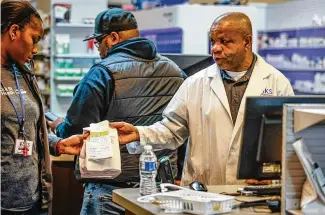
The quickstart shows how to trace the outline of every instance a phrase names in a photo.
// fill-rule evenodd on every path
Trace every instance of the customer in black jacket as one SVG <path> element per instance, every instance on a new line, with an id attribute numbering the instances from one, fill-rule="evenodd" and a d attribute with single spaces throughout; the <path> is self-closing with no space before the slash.
<path id="1" fill-rule="evenodd" d="M 117 8 L 102 11 L 97 17 L 95 23 L 95 33 L 85 40 L 95 39 L 102 60 L 91 68 L 75 89 L 73 100 L 64 121 L 57 126 L 58 121 L 51 124 L 52 128 L 56 127 L 56 131 L 58 136 L 65 137 L 77 132 L 82 132 L 82 128 L 104 120 L 115 121 L 125 121 L 137 125 L 149 125 L 162 119 L 161 115 L 164 109 L 184 80 L 186 76 L 177 65 L 170 60 L 158 54 L 155 46 L 151 41 L 144 38 L 140 38 L 137 23 L 132 13 Z M 131 187 L 139 182 L 139 154 L 135 155 L 129 154 L 126 146 L 120 146 L 122 166 L 122 173 L 113 180 L 89 181 L 85 187 L 83 207 L 80 214 L 124 214 L 124 210 L 112 202 L 112 190 L 118 188 Z M 156 151 L 157 157 L 170 156 L 175 169 L 177 156 L 175 151 L 167 150 Z"/>

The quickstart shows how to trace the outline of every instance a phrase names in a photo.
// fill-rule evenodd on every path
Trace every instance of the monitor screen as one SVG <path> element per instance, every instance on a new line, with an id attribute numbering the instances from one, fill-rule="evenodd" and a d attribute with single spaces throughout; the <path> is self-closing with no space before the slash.
<path id="1" fill-rule="evenodd" d="M 282 141 L 282 114 L 283 104 L 292 103 L 300 104 L 304 103 L 321 104 L 325 104 L 325 96 L 296 96 L 294 97 L 247 97 L 245 111 L 243 126 L 243 132 L 242 139 L 237 178 L 240 179 L 280 179 L 281 173 Z"/>
<path id="2" fill-rule="evenodd" d="M 203 69 L 208 67 L 214 63 L 212 57 L 209 55 L 196 55 L 178 54 L 161 54 L 164 56 L 170 59 L 176 63 L 188 76 L 190 76 Z"/>

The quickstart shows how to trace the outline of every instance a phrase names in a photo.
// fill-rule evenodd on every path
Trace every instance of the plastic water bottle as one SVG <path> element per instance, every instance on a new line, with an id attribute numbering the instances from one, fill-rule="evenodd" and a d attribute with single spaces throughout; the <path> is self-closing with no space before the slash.
<path id="1" fill-rule="evenodd" d="M 141 154 L 140 159 L 139 165 L 140 177 L 140 194 L 143 195 L 148 195 L 156 193 L 156 185 L 157 165 L 157 158 L 155 154 L 152 149 L 152 145 L 145 145 L 144 148 L 144 152 Z"/>

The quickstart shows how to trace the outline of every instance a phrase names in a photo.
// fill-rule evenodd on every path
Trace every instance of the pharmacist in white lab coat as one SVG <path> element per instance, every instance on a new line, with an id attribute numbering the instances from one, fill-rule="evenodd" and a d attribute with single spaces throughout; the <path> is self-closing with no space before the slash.
<path id="1" fill-rule="evenodd" d="M 211 51 L 215 64 L 203 70 L 188 78 L 180 88 L 164 111 L 163 120 L 150 126 L 136 127 L 123 122 L 110 124 L 118 129 L 120 145 L 139 140 L 141 144 L 151 144 L 155 147 L 175 148 L 183 144 L 185 139 L 189 137 L 189 148 L 187 162 L 184 169 L 182 180 L 182 185 L 187 185 L 193 181 L 199 181 L 207 185 L 230 184 L 238 183 L 236 178 L 240 149 L 244 111 L 247 96 L 287 96 L 294 95 L 290 82 L 276 69 L 267 63 L 259 56 L 252 52 L 252 28 L 250 20 L 244 13 L 227 13 L 217 18 L 213 23 L 210 30 Z"/>

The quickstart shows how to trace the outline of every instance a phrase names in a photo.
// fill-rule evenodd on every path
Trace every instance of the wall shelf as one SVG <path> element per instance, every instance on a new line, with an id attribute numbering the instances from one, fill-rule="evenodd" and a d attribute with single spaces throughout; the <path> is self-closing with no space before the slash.
<path id="1" fill-rule="evenodd" d="M 99 55 L 89 54 L 56 54 L 54 55 L 53 56 L 53 57 L 58 58 L 98 58 L 98 59 L 100 58 Z"/>
<path id="2" fill-rule="evenodd" d="M 298 38 L 299 37 L 320 37 L 325 35 L 325 27 L 319 26 L 321 27 L 310 27 L 300 28 L 284 29 L 276 30 L 258 31 L 259 35 L 266 34 L 272 37 L 277 37 L 282 33 L 286 33 L 290 38 L 294 37 Z"/>
<path id="3" fill-rule="evenodd" d="M 314 47 L 272 47 L 262 48 L 258 50 L 261 51 L 265 51 L 280 50 L 302 50 L 306 49 L 310 50 L 317 49 L 325 49 L 325 44 L 324 46 Z"/>
<path id="4" fill-rule="evenodd" d="M 266 54 L 279 55 L 281 54 L 290 57 L 295 53 L 300 54 L 298 55 L 313 56 L 325 56 L 325 47 L 321 47 L 303 48 L 295 48 L 289 47 L 287 48 L 277 48 L 265 49 L 261 49 L 258 51 L 260 55 L 261 55 L 265 56 Z"/>
<path id="5" fill-rule="evenodd" d="M 56 23 L 55 27 L 70 28 L 94 28 L 94 24 L 77 23 Z"/>
<path id="6" fill-rule="evenodd" d="M 259 46 L 264 48 L 259 49 L 258 52 L 268 62 L 283 73 L 290 81 L 297 95 L 324 95 L 325 93 L 314 93 L 313 91 L 317 92 L 321 89 L 325 88 L 325 27 L 311 27 L 307 28 L 285 29 L 258 32 L 259 36 Z M 265 47 L 269 45 L 274 46 L 278 44 L 286 44 L 286 43 L 294 45 L 297 47 Z"/>
<path id="7" fill-rule="evenodd" d="M 325 92 L 323 93 L 307 92 L 302 91 L 294 90 L 295 94 L 299 94 L 297 95 L 301 94 L 306 95 L 325 95 Z"/>
<path id="8" fill-rule="evenodd" d="M 275 67 L 282 72 L 325 72 L 325 69 L 319 68 L 287 68 Z"/>
<path id="9" fill-rule="evenodd" d="M 57 94 L 57 97 L 61 97 L 72 98 L 73 96 L 73 94 Z"/>
<path id="10" fill-rule="evenodd" d="M 79 81 L 84 77 L 73 77 L 65 76 L 63 77 L 54 77 L 54 80 L 59 81 Z"/>

